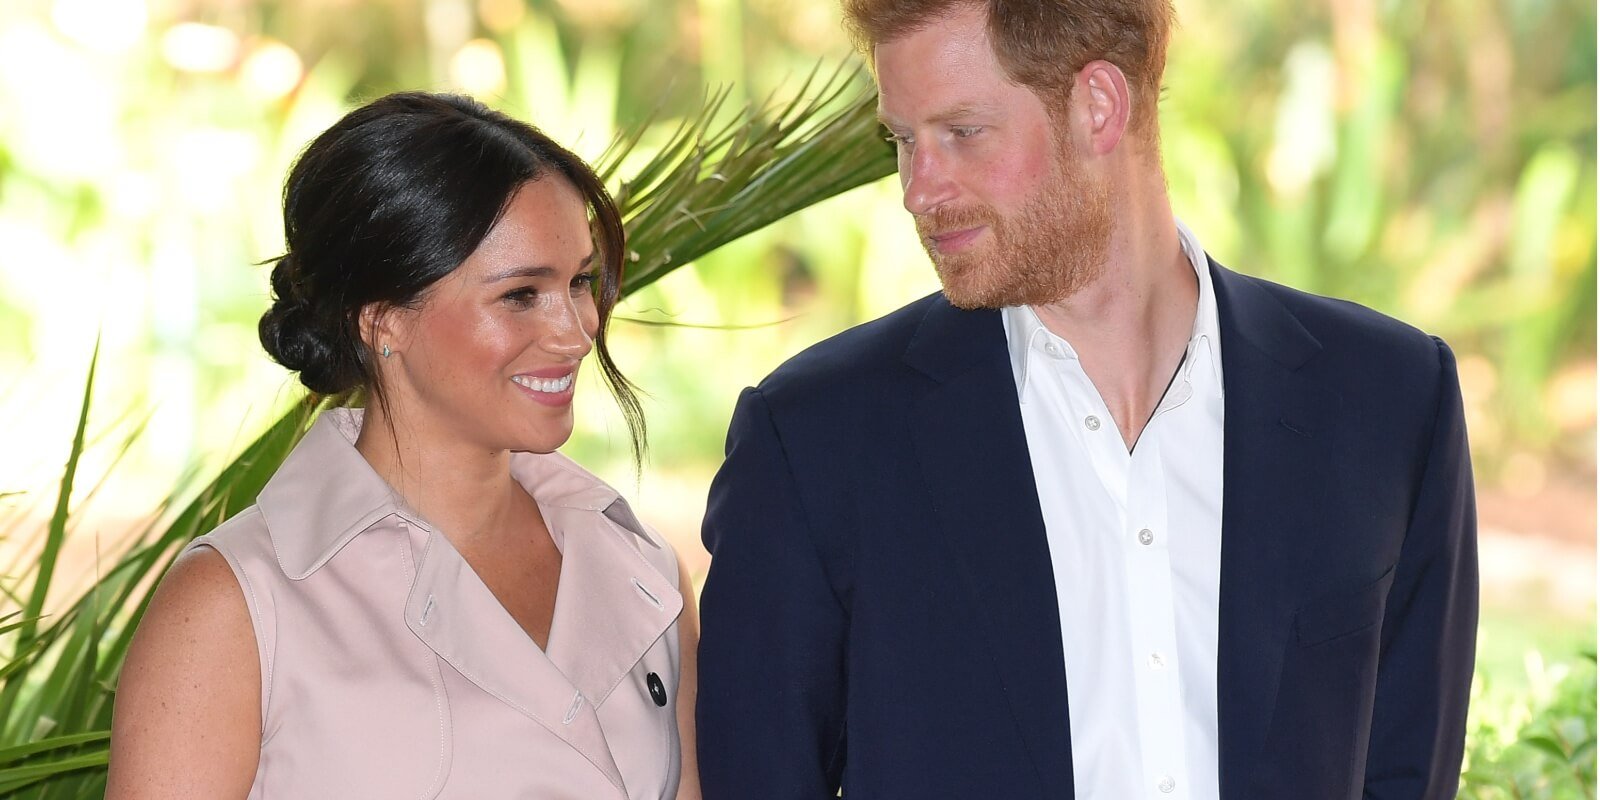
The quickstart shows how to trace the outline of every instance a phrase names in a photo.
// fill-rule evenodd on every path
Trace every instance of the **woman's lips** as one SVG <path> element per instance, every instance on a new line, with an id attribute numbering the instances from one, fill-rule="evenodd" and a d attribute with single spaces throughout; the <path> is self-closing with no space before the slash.
<path id="1" fill-rule="evenodd" d="M 537 373 L 529 373 L 514 375 L 511 380 L 524 395 L 541 404 L 554 407 L 560 407 L 570 404 L 574 395 L 576 368 L 554 376 L 551 370 L 542 370 Z"/>

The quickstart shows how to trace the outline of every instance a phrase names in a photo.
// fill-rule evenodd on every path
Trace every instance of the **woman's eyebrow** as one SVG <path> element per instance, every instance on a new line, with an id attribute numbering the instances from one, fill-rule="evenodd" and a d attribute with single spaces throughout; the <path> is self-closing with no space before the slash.
<path id="1" fill-rule="evenodd" d="M 542 265 L 528 265 L 510 268 L 493 274 L 484 279 L 484 283 L 493 283 L 513 279 L 540 278 L 549 277 L 556 273 L 556 269 L 550 266 Z M 579 262 L 579 267 L 585 268 L 591 265 L 595 258 L 596 254 L 592 252 Z"/>

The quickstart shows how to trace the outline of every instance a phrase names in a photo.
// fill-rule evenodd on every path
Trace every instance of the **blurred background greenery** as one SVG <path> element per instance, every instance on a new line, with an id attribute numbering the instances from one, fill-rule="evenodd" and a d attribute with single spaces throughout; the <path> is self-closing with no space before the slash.
<path id="1" fill-rule="evenodd" d="M 268 302 L 265 260 L 281 248 L 280 181 L 298 148 L 355 103 L 401 87 L 467 91 L 539 125 L 593 159 L 623 130 L 645 124 L 644 144 L 663 143 L 713 88 L 728 91 L 727 107 L 791 96 L 819 63 L 826 71 L 852 58 L 830 0 L 7 0 L 0 4 L 0 471 L 0 587 L 18 609 L 33 588 L 91 354 L 101 341 L 96 399 L 47 608 L 75 600 L 180 487 L 198 488 L 302 395 L 292 380 L 260 353 L 254 323 Z M 1180 0 L 1162 105 L 1163 146 L 1175 208 L 1219 260 L 1243 271 L 1370 305 L 1447 339 L 1459 356 L 1483 520 L 1485 605 L 1469 797 L 1593 796 L 1594 662 L 1579 655 L 1594 642 L 1596 343 L 1595 5 L 1579 0 Z M 735 394 L 805 345 L 938 288 L 889 177 L 807 209 L 672 271 L 625 301 L 612 349 L 647 394 L 652 456 L 635 478 L 620 418 L 591 382 L 569 453 L 614 481 L 703 574 L 696 529 Z M 9 745 L 36 732 L 5 731 Z"/>

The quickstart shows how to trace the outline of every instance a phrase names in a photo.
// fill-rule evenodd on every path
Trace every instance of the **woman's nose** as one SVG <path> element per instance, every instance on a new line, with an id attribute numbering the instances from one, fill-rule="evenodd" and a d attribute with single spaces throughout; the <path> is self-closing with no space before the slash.
<path id="1" fill-rule="evenodd" d="M 563 298 L 556 301 L 547 318 L 549 323 L 540 341 L 540 346 L 548 353 L 576 359 L 584 357 L 593 348 L 592 330 L 594 326 L 592 321 L 586 319 L 584 310 L 571 299 Z"/>

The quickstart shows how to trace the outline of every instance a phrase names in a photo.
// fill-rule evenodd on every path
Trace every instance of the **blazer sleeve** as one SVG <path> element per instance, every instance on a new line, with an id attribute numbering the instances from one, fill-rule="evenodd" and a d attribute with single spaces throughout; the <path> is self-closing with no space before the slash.
<path id="1" fill-rule="evenodd" d="M 1469 690 L 1473 670 L 1478 607 L 1475 497 L 1461 398 L 1454 357 L 1444 342 L 1436 340 L 1440 364 L 1438 398 L 1431 441 L 1413 511 L 1384 614 L 1377 685 L 1363 796 L 1371 800 L 1444 800 L 1455 797 L 1462 763 Z"/>
<path id="2" fill-rule="evenodd" d="M 736 406 L 727 440 L 725 462 L 713 480 L 702 535 L 712 560 L 702 594 L 697 733 L 703 795 L 706 800 L 808 800 L 835 797 L 840 785 L 844 748 L 846 609 L 829 577 L 836 568 L 819 548 L 782 440 L 765 397 L 759 389 L 746 389 Z"/>

